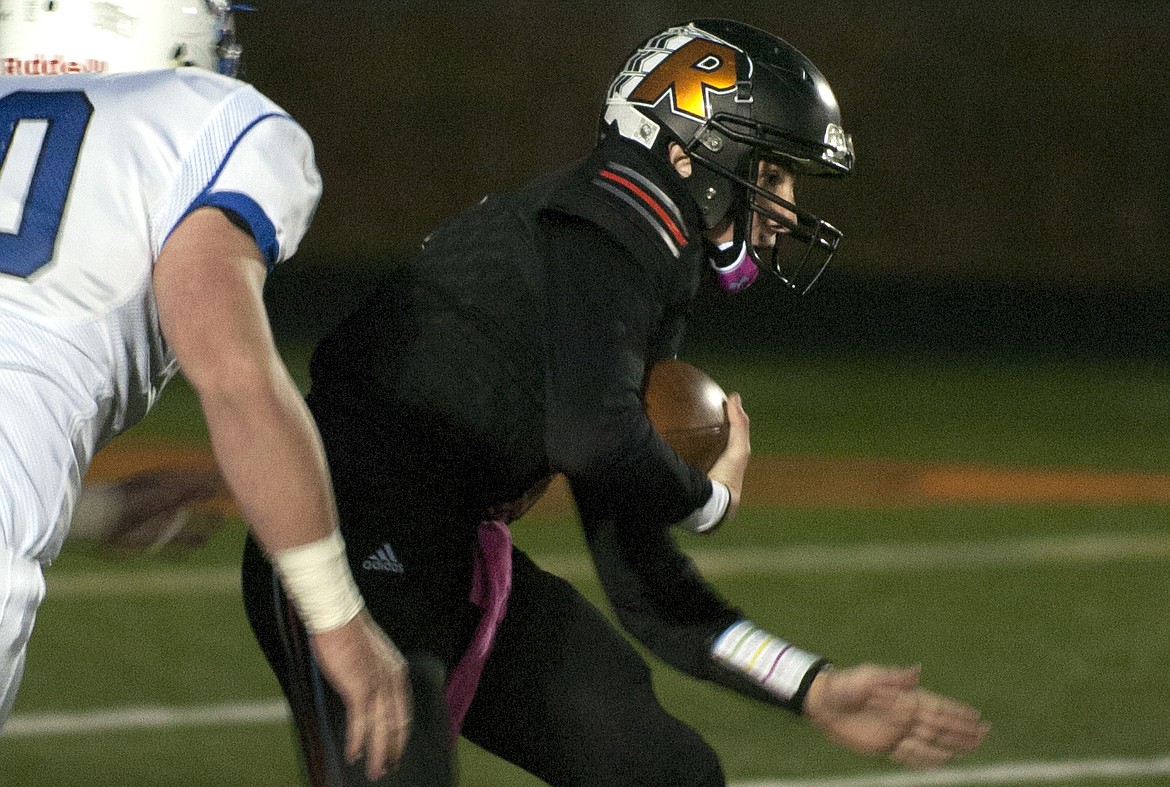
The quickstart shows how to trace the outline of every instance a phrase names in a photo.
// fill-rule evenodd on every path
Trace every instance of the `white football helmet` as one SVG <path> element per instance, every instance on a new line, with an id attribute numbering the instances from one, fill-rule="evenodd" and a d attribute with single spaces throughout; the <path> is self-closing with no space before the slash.
<path id="1" fill-rule="evenodd" d="M 233 16 L 235 6 L 228 0 L 0 0 L 0 76 L 51 75 L 85 72 L 135 72 L 191 65 L 235 77 L 241 52 L 235 39 Z"/>

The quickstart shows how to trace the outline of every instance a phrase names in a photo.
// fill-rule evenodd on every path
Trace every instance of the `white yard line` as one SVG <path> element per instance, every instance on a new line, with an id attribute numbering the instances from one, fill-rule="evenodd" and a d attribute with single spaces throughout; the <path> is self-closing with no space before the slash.
<path id="1" fill-rule="evenodd" d="M 909 772 L 870 774 L 849 777 L 788 780 L 768 780 L 735 782 L 729 787 L 911 787 L 1009 785 L 1052 783 L 1064 785 L 1086 780 L 1147 778 L 1170 775 L 1170 755 L 1147 759 L 1118 759 L 1078 760 L 1059 762 L 1022 762 L 960 768 L 950 768 L 932 772 Z"/>
<path id="2" fill-rule="evenodd" d="M 1169 755 L 1155 758 L 1108 759 L 1010 763 L 947 769 L 931 772 L 891 772 L 827 778 L 739 781 L 729 787 L 910 787 L 1008 785 L 1047 783 L 1069 784 L 1088 779 L 1140 778 L 1170 775 Z M 70 713 L 17 714 L 9 720 L 0 737 L 7 741 L 39 737 L 198 727 L 220 727 L 288 723 L 289 713 L 282 699 L 241 703 L 179 708 L 152 706 Z"/>
<path id="3" fill-rule="evenodd" d="M 72 713 L 42 713 L 18 714 L 11 717 L 0 735 L 6 739 L 156 729 L 170 729 L 188 727 L 231 726 L 283 722 L 289 718 L 288 707 L 282 699 L 257 702 L 185 707 L 181 708 L 154 706 L 88 711 Z"/>
<path id="4" fill-rule="evenodd" d="M 767 574 L 899 573 L 944 570 L 968 570 L 1052 564 L 1090 565 L 1118 561 L 1164 561 L 1170 559 L 1170 534 L 1112 534 L 1102 533 L 1067 536 L 991 541 L 865 544 L 687 550 L 702 573 L 712 578 Z M 223 594 L 239 592 L 239 571 L 236 567 L 175 568 L 136 572 L 46 572 L 50 600 L 73 597 Z M 592 566 L 584 555 L 532 555 L 546 569 L 569 579 L 587 579 L 593 576 Z"/>
<path id="5" fill-rule="evenodd" d="M 1170 534 L 1099 534 L 997 541 L 945 542 L 688 550 L 702 572 L 711 578 L 753 574 L 836 574 L 856 572 L 894 573 L 943 570 L 968 570 L 1052 564 L 1088 565 L 1117 561 L 1164 561 L 1170 558 Z M 1090 779 L 1156 778 L 1170 775 L 1169 755 L 1146 759 L 1112 759 L 1009 763 L 948 769 L 932 772 L 891 772 L 827 778 L 739 781 L 730 787 L 911 787 L 1052 784 L 1069 784 Z M 10 719 L 0 735 L 6 741 L 34 737 L 157 729 L 287 723 L 289 713 L 282 699 L 244 703 L 177 708 L 147 707 L 67 713 L 18 714 Z M 236 567 L 174 568 L 139 572 L 47 572 L 49 598 L 175 595 L 219 595 L 239 592 L 239 572 Z M 572 580 L 592 577 L 592 567 L 584 555 L 533 555 L 539 564 Z"/>

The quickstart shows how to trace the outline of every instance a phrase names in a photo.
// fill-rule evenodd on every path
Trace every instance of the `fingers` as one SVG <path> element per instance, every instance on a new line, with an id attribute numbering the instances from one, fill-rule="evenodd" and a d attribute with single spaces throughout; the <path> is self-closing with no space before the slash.
<path id="1" fill-rule="evenodd" d="M 365 775 L 371 782 L 380 779 L 401 760 L 405 750 L 410 728 L 410 698 L 408 685 L 403 685 L 400 691 L 394 691 L 390 685 L 384 684 L 370 697 L 365 709 L 347 708 L 346 758 L 352 766 L 365 755 Z"/>
<path id="2" fill-rule="evenodd" d="M 184 468 L 161 468 L 138 473 L 115 483 L 85 486 L 73 520 L 72 536 L 93 539 L 111 557 L 127 557 L 142 553 L 152 554 L 162 552 L 177 556 L 201 545 L 224 524 L 223 514 L 205 505 L 223 489 L 218 473 Z"/>
<path id="3" fill-rule="evenodd" d="M 345 704 L 345 757 L 352 766 L 364 757 L 366 777 L 373 781 L 381 778 L 400 761 L 406 746 L 411 721 L 412 701 L 406 661 L 386 636 L 363 611 L 343 627 L 313 634 L 313 645 L 324 673 Z"/>
<path id="4" fill-rule="evenodd" d="M 979 712 L 970 706 L 952 699 L 921 690 L 914 691 L 916 702 L 913 720 L 904 737 L 897 742 L 890 754 L 891 759 L 908 767 L 919 769 L 938 768 L 957 755 L 973 750 L 981 744 L 990 729 L 981 719 Z"/>
<path id="5" fill-rule="evenodd" d="M 981 720 L 981 714 L 974 708 L 955 700 L 926 692 L 922 692 L 923 696 L 919 703 L 915 726 L 915 735 L 934 743 L 957 750 L 968 751 L 977 747 L 984 739 L 989 729 L 988 725 Z"/>
<path id="6" fill-rule="evenodd" d="M 878 667 L 870 665 L 865 666 L 877 671 L 875 678 L 883 689 L 897 691 L 913 690 L 919 687 L 922 669 L 920 664 L 909 667 Z"/>
<path id="7" fill-rule="evenodd" d="M 365 727 L 364 745 L 366 757 L 366 775 L 372 782 L 383 777 L 389 768 L 396 766 L 403 756 L 409 735 L 413 703 L 408 676 L 408 667 L 398 651 L 385 642 L 378 642 L 382 669 L 377 671 L 379 678 L 373 685 L 374 693 L 369 704 L 370 718 Z"/>
<path id="8" fill-rule="evenodd" d="M 958 755 L 971 751 L 981 743 L 988 731 L 987 724 L 977 723 L 970 729 L 929 729 L 921 726 L 912 734 L 906 736 L 897 743 L 889 755 L 892 760 L 908 767 L 918 769 L 928 769 L 940 767 Z"/>
<path id="9" fill-rule="evenodd" d="M 347 762 L 351 765 L 356 764 L 364 752 L 371 747 L 371 740 L 372 735 L 368 730 L 370 726 L 370 715 L 368 707 L 357 707 L 351 704 L 349 700 L 343 697 L 346 701 L 346 741 L 345 754 Z M 372 753 L 367 759 L 367 773 L 368 777 L 373 761 Z M 383 758 L 379 763 L 385 762 Z"/>
<path id="10" fill-rule="evenodd" d="M 363 740 L 365 744 L 366 766 L 365 770 L 367 778 L 371 781 L 376 781 L 384 776 L 389 766 L 398 762 L 401 757 L 403 747 L 400 743 L 398 730 L 394 729 L 385 706 L 386 699 L 379 693 L 374 696 L 371 711 L 371 720 L 367 726 L 368 734 Z"/>
<path id="11" fill-rule="evenodd" d="M 741 453 L 750 454 L 750 420 L 743 407 L 741 394 L 732 392 L 728 397 L 726 409 L 729 423 L 729 434 L 727 450 L 734 450 Z"/>
<path id="12" fill-rule="evenodd" d="M 154 540 L 146 550 L 146 554 L 155 554 L 171 543 L 186 529 L 191 522 L 193 513 L 191 508 L 181 508 L 167 516 L 163 516 L 158 523 L 157 530 Z"/>
<path id="13" fill-rule="evenodd" d="M 412 718 L 413 699 L 405 667 L 400 673 L 400 689 L 387 698 L 387 711 L 390 730 L 388 755 L 393 763 L 398 763 L 404 755 L 409 735 Z"/>
<path id="14" fill-rule="evenodd" d="M 708 473 L 708 477 L 725 485 L 730 490 L 731 498 L 726 517 L 732 517 L 738 507 L 742 492 L 743 480 L 750 456 L 749 419 L 742 406 L 742 401 L 739 393 L 733 393 L 728 396 L 727 409 L 730 427 L 727 446 Z"/>
<path id="15" fill-rule="evenodd" d="M 920 688 L 921 666 L 896 668 L 865 664 L 842 672 L 836 702 L 843 721 L 839 721 L 835 731 L 855 750 L 864 753 L 885 753 L 894 761 L 912 769 L 929 769 L 939 767 L 958 755 L 973 750 L 982 743 L 989 730 L 976 709 L 961 702 Z"/>
<path id="16" fill-rule="evenodd" d="M 194 509 L 188 523 L 178 535 L 176 542 L 183 547 L 192 548 L 201 546 L 222 530 L 226 523 L 226 519 L 223 514 L 218 511 L 209 509 Z"/>
<path id="17" fill-rule="evenodd" d="M 366 741 L 366 774 L 368 779 L 374 781 L 384 776 L 389 767 L 396 766 L 404 754 L 410 730 L 412 700 L 409 683 L 405 678 L 405 669 L 400 674 L 394 676 L 384 684 L 374 698 L 372 711 L 373 723 L 369 726 Z"/>
<path id="18" fill-rule="evenodd" d="M 919 738 L 906 738 L 899 742 L 890 755 L 890 759 L 906 767 L 921 770 L 931 769 L 940 767 L 950 761 L 958 753 L 952 749 L 936 745 Z"/>

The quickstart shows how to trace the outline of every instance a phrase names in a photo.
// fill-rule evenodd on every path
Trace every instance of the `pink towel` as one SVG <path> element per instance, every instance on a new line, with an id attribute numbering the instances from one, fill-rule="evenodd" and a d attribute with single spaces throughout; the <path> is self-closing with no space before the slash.
<path id="1" fill-rule="evenodd" d="M 445 693 L 450 721 L 452 742 L 459 738 L 464 718 L 475 694 L 484 664 L 491 650 L 498 627 L 505 613 L 511 586 L 512 565 L 511 560 L 512 543 L 509 529 L 503 520 L 486 520 L 480 523 L 478 530 L 478 548 L 475 555 L 469 600 L 484 611 L 467 650 L 450 676 Z"/>

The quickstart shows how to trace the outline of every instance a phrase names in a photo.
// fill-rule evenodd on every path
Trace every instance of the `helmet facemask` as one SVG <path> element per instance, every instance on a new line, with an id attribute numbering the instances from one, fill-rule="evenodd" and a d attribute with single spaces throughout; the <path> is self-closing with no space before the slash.
<path id="1" fill-rule="evenodd" d="M 688 186 L 699 203 L 708 229 L 730 220 L 734 229 L 732 243 L 714 251 L 712 262 L 724 289 L 737 292 L 756 280 L 748 265 L 771 270 L 786 288 L 801 295 L 810 291 L 830 262 L 843 236 L 834 226 L 757 184 L 762 163 L 771 162 L 796 175 L 835 175 L 852 167 L 852 146 L 848 136 L 839 140 L 839 144 L 811 145 L 788 134 L 739 117 L 716 114 L 684 149 L 695 164 Z M 769 220 L 780 227 L 767 245 L 755 245 L 754 223 Z"/>

